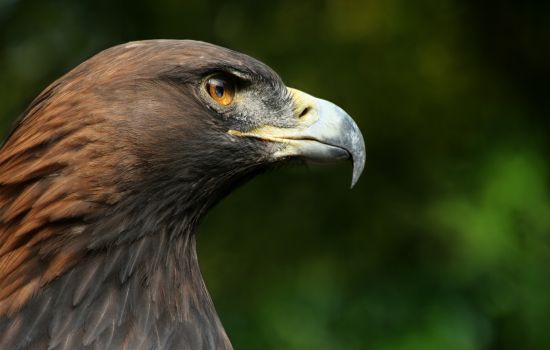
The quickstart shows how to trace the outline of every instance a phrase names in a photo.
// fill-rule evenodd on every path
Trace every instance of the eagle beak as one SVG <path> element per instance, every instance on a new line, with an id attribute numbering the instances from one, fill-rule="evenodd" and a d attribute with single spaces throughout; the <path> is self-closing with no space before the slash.
<path id="1" fill-rule="evenodd" d="M 278 143 L 285 145 L 273 155 L 278 159 L 293 157 L 299 157 L 310 160 L 323 162 L 344 159 L 351 159 L 353 163 L 353 170 L 351 188 L 355 185 L 363 170 L 365 162 L 365 146 L 363 137 L 358 127 L 351 117 L 342 109 L 331 102 L 317 98 L 295 89 L 287 88 L 293 100 L 297 123 L 293 128 L 281 128 L 268 125 L 246 132 L 230 130 L 232 135 L 252 137 Z"/>

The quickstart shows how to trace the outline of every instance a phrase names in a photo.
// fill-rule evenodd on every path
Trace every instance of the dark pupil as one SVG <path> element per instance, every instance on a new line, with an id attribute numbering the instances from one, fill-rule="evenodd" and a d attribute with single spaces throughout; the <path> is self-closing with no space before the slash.
<path id="1" fill-rule="evenodd" d="M 222 86 L 218 85 L 216 86 L 215 87 L 215 92 L 218 97 L 222 97 L 224 94 L 224 88 Z"/>

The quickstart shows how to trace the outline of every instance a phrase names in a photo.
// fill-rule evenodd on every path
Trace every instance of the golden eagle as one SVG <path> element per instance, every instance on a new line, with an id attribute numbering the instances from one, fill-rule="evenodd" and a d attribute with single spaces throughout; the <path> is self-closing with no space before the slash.
<path id="1" fill-rule="evenodd" d="M 287 87 L 273 70 L 249 56 L 210 44 L 194 41 L 152 40 L 125 44 L 105 50 L 83 63 L 49 86 L 27 108 L 0 149 L 0 349 L 131 349 L 232 349 L 219 320 L 200 273 L 196 252 L 195 233 L 199 221 L 208 210 L 235 187 L 264 170 L 291 159 L 333 160 L 351 158 L 354 164 L 352 186 L 362 172 L 365 157 L 363 138 L 356 124 L 343 110 L 331 103 Z"/>

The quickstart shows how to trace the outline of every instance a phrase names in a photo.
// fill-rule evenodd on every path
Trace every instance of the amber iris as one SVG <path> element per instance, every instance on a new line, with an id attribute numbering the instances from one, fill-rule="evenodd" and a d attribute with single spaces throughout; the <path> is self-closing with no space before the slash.
<path id="1" fill-rule="evenodd" d="M 226 106 L 232 103 L 235 94 L 235 90 L 234 85 L 232 81 L 226 78 L 222 77 L 213 77 L 208 79 L 205 86 L 208 93 L 214 101 L 223 106 Z"/>

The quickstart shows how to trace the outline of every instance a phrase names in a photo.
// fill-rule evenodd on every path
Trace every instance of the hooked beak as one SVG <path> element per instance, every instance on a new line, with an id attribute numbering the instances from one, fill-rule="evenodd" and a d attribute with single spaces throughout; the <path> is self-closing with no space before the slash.
<path id="1" fill-rule="evenodd" d="M 365 162 L 365 146 L 362 134 L 354 121 L 343 109 L 328 101 L 314 97 L 296 89 L 288 88 L 294 103 L 294 108 L 298 122 L 293 128 L 283 128 L 266 125 L 247 132 L 242 132 L 230 129 L 229 133 L 237 136 L 252 137 L 267 141 L 279 143 L 285 145 L 273 155 L 278 159 L 293 157 L 298 157 L 311 160 L 324 162 L 345 159 L 351 159 L 353 163 L 353 170 L 351 188 L 356 184 L 363 170 Z"/>

